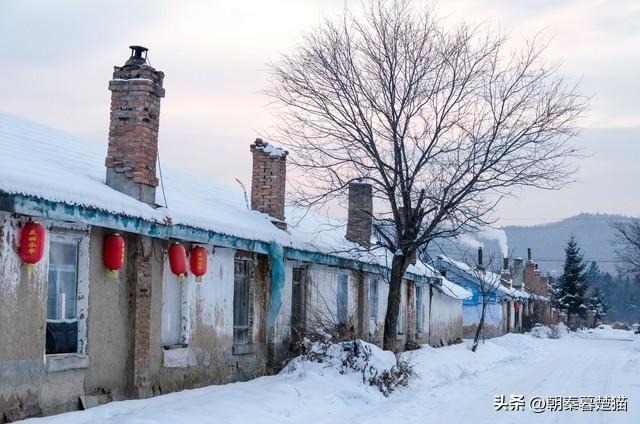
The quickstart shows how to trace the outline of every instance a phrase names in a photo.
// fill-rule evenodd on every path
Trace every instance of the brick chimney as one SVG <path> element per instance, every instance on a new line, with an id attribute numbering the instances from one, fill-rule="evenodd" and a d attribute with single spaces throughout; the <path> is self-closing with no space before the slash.
<path id="1" fill-rule="evenodd" d="M 368 183 L 356 181 L 349 184 L 348 195 L 348 213 L 346 239 L 366 248 L 370 248 L 373 207 L 372 186 Z"/>
<path id="2" fill-rule="evenodd" d="M 523 271 L 524 263 L 523 258 L 515 258 L 513 263 L 512 282 L 513 287 L 520 290 L 524 289 L 523 275 L 524 269 Z"/>
<path id="3" fill-rule="evenodd" d="M 524 275 L 524 284 L 528 287 L 533 291 L 537 290 L 537 277 L 535 274 L 535 267 L 534 263 L 532 259 L 532 253 L 531 248 L 527 248 L 527 260 L 525 264 Z"/>
<path id="4" fill-rule="evenodd" d="M 160 105 L 160 101 L 166 93 L 162 86 L 164 74 L 150 66 L 146 60 L 147 48 L 139 46 L 131 46 L 131 56 L 122 67 L 114 66 L 113 79 L 108 83 L 111 94 L 111 104 L 108 151 L 106 161 L 106 184 L 113 188 L 150 205 L 155 206 L 155 190 L 158 185 L 156 174 L 156 167 Z"/>
<path id="5" fill-rule="evenodd" d="M 501 279 L 504 285 L 508 287 L 511 287 L 512 283 L 511 272 L 510 274 L 509 265 L 509 259 L 510 258 L 507 257 L 503 258 L 503 268 L 501 274 Z"/>
<path id="6" fill-rule="evenodd" d="M 251 201 L 251 208 L 266 214 L 270 216 L 275 226 L 286 231 L 285 214 L 284 216 L 285 202 L 286 176 L 286 157 L 289 153 L 283 149 L 272 146 L 258 137 L 250 147 L 253 159 L 252 172 Z"/>

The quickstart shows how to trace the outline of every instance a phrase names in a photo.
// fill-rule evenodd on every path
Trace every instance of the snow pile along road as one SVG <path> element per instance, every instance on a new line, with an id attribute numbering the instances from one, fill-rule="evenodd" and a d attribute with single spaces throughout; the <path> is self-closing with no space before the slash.
<path id="1" fill-rule="evenodd" d="M 307 353 L 291 361 L 281 374 L 304 374 L 306 369 L 319 367 L 337 370 L 340 375 L 356 375 L 361 379 L 362 383 L 377 387 L 387 397 L 399 388 L 408 386 L 410 379 L 414 374 L 412 364 L 402 357 L 397 358 L 395 354 L 390 351 L 384 351 L 375 345 L 361 340 L 346 341 L 338 343 L 332 343 L 328 337 L 327 339 L 311 342 L 305 339 L 305 344 Z"/>
<path id="2" fill-rule="evenodd" d="M 386 398 L 377 388 L 363 382 L 362 376 L 355 372 L 340 374 L 343 352 L 335 350 L 335 361 L 327 363 L 297 360 L 286 372 L 246 382 L 189 390 L 149 399 L 115 402 L 88 410 L 28 421 L 37 424 L 121 423 L 126 424 L 187 423 L 363 423 L 453 423 L 458 422 L 489 423 L 635 423 L 640 422 L 640 337 L 635 337 L 633 343 L 571 336 L 558 339 L 536 338 L 529 335 L 508 334 L 481 344 L 477 353 L 471 353 L 469 343 L 437 349 L 427 347 L 404 354 L 413 358 L 417 376 L 411 380 L 408 388 L 400 388 Z M 533 413 L 528 407 L 523 411 L 495 411 L 494 400 L 496 395 L 522 395 L 527 402 L 532 396 L 628 396 L 628 412 L 592 412 L 572 411 Z M 383 354 L 374 360 L 381 370 L 392 364 L 392 355 L 379 350 Z"/>
<path id="3" fill-rule="evenodd" d="M 619 329 L 615 329 L 608 325 L 603 324 L 593 329 L 580 330 L 576 332 L 576 336 L 591 339 L 612 340 L 629 341 L 633 341 L 634 337 L 633 331 Z"/>
<path id="4" fill-rule="evenodd" d="M 540 324 L 536 324 L 535 326 L 529 333 L 532 337 L 541 338 L 546 338 L 557 339 L 569 336 L 569 331 L 564 323 L 560 322 L 559 324 L 550 326 L 545 326 Z"/>

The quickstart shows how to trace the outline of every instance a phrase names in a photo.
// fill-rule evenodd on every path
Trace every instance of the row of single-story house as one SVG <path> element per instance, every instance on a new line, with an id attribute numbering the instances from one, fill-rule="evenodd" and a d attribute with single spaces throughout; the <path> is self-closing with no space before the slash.
<path id="1" fill-rule="evenodd" d="M 388 292 L 386 259 L 363 249 L 371 242 L 371 186 L 356 182 L 349 189 L 349 217 L 345 225 L 333 225 L 319 216 L 285 207 L 286 152 L 258 138 L 250 147 L 252 155 L 251 203 L 248 207 L 243 191 L 214 181 L 167 168 L 156 174 L 160 101 L 164 96 L 163 75 L 146 62 L 146 49 L 133 46 L 131 56 L 123 67 L 116 67 L 109 88 L 112 94 L 108 145 L 89 142 L 9 114 L 0 114 L 0 381 L 0 422 L 88 407 L 114 399 L 139 398 L 211 384 L 249 379 L 278 368 L 292 353 L 303 334 L 329 324 L 350 330 L 355 337 L 381 342 Z M 472 294 L 420 261 L 408 267 L 403 283 L 398 335 L 401 344 L 426 343 L 439 347 L 462 339 L 463 300 Z"/>
<path id="2" fill-rule="evenodd" d="M 482 329 L 482 337 L 495 337 L 510 332 L 521 332 L 530 328 L 536 324 L 548 324 L 557 323 L 559 318 L 557 311 L 552 307 L 548 293 L 549 279 L 541 275 L 531 257 L 531 249 L 528 249 L 528 258 L 526 262 L 521 258 L 516 258 L 510 263 L 509 258 L 504 258 L 503 266 L 500 273 L 485 268 L 482 261 L 482 248 L 479 247 L 477 263 L 472 265 L 442 255 L 438 256 L 435 265 L 438 271 L 449 280 L 469 291 L 473 295 L 463 300 L 463 337 L 468 338 L 474 337 L 481 321 L 483 306 L 485 310 L 484 323 Z"/>

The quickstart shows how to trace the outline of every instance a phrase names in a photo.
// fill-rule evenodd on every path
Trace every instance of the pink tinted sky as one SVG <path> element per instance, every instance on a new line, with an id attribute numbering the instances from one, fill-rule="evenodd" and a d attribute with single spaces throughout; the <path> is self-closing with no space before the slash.
<path id="1" fill-rule="evenodd" d="M 266 106 L 267 100 L 260 92 L 268 83 L 264 65 L 295 46 L 301 35 L 324 17 L 339 14 L 346 3 L 357 9 L 361 1 L 319 0 L 242 1 L 111 1 L 107 2 L 0 0 L 0 111 L 14 113 L 106 144 L 108 124 L 109 93 L 106 88 L 114 65 L 122 65 L 128 56 L 128 44 L 141 44 L 150 48 L 149 58 L 153 66 L 165 72 L 166 97 L 162 104 L 160 146 L 163 164 L 205 174 L 233 185 L 236 178 L 248 183 L 250 171 L 249 142 L 269 129 L 273 120 Z M 540 31 L 553 37 L 548 57 L 562 60 L 562 72 L 572 80 L 582 79 L 582 92 L 593 97 L 590 112 L 583 122 L 584 130 L 574 143 L 589 156 L 579 162 L 578 182 L 559 192 L 528 190 L 504 202 L 496 213 L 503 224 L 544 222 L 587 211 L 640 215 L 640 167 L 636 165 L 640 154 L 640 91 L 637 77 L 640 73 L 640 2 L 633 0 L 608 1 L 598 0 L 532 1 L 516 0 L 451 0 L 439 3 L 440 14 L 452 22 L 459 18 L 472 22 L 485 22 L 511 35 L 515 43 Z"/>

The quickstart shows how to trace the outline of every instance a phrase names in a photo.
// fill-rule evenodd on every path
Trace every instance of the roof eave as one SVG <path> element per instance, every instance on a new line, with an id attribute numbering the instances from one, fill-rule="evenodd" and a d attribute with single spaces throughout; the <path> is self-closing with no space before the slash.
<path id="1" fill-rule="evenodd" d="M 165 224 L 127 215 L 117 214 L 95 208 L 52 201 L 37 197 L 0 191 L 0 210 L 11 212 L 27 216 L 41 217 L 53 220 L 69 221 L 143 235 L 161 239 L 175 239 L 224 247 L 264 254 L 269 254 L 269 242 L 244 238 L 180 224 Z M 327 254 L 302 250 L 284 246 L 287 259 L 305 261 L 348 269 L 359 270 L 370 273 L 383 274 L 387 268 L 383 266 Z M 405 278 L 419 283 L 436 284 L 435 279 L 411 273 L 406 273 Z"/>

